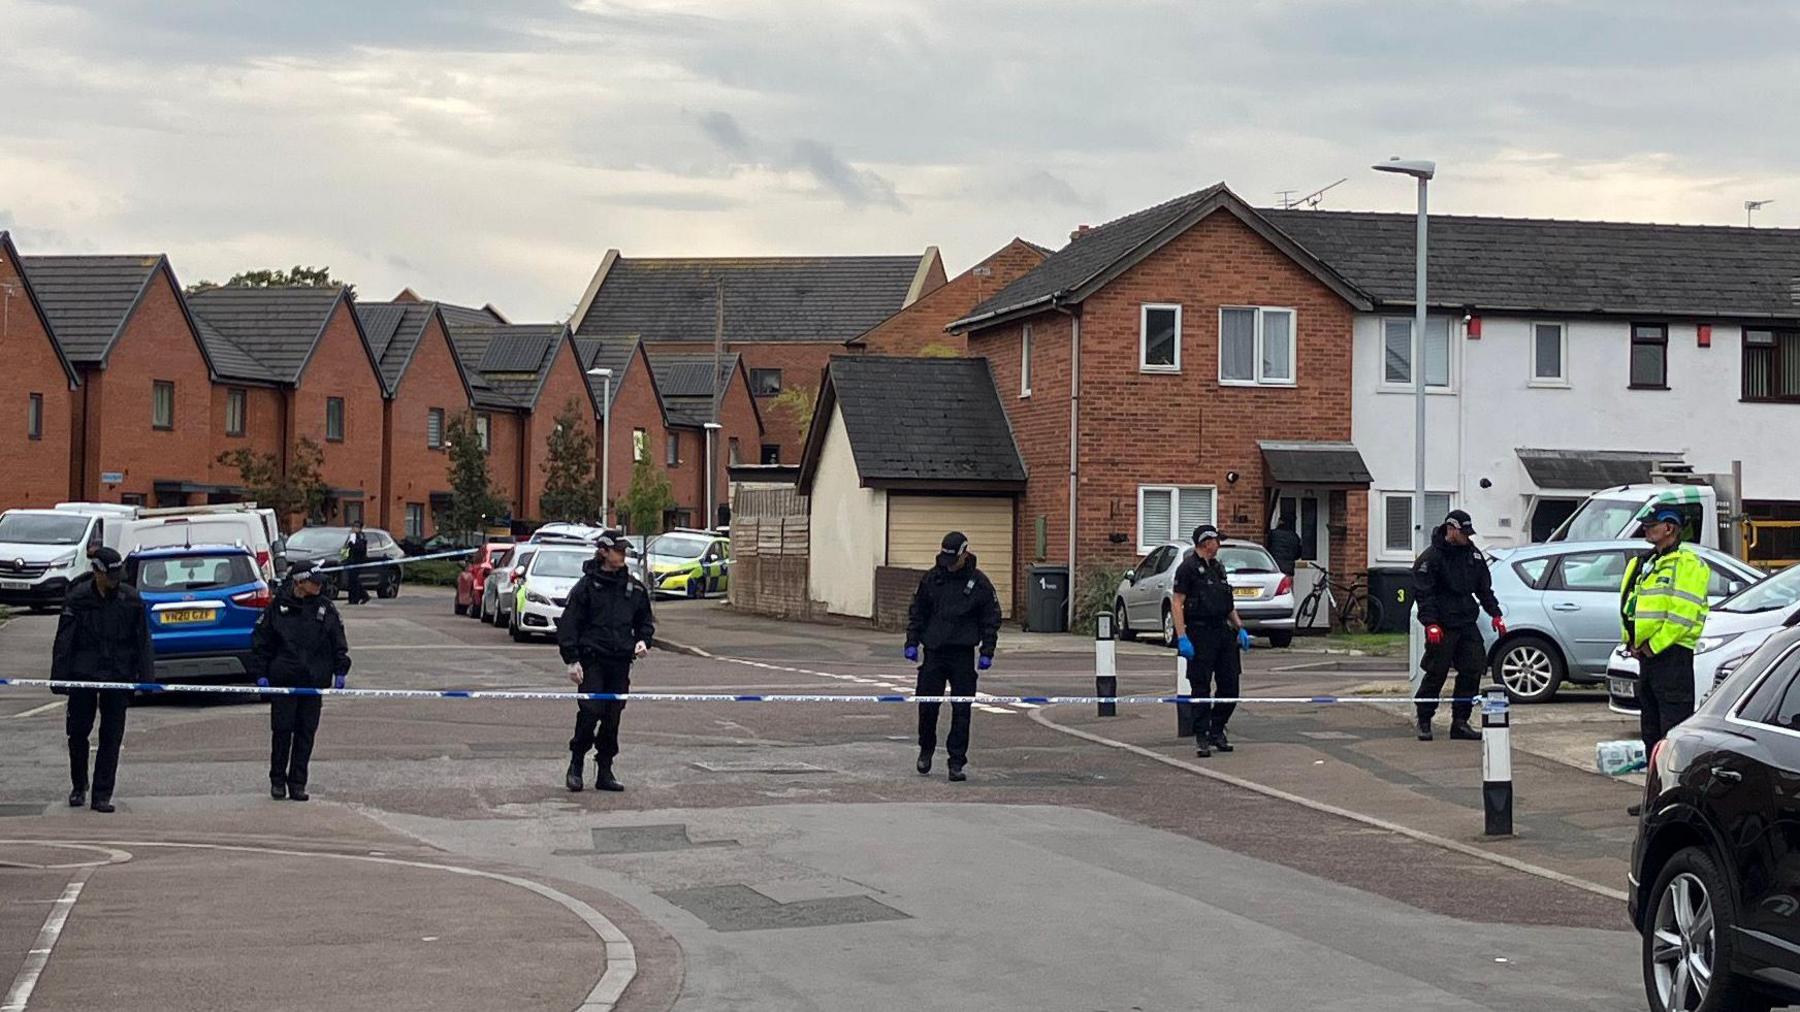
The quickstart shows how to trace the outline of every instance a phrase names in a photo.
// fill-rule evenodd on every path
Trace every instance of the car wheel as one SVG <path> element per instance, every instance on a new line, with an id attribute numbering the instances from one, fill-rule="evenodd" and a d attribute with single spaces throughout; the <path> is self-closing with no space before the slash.
<path id="1" fill-rule="evenodd" d="M 686 596 L 690 599 L 695 599 L 701 596 L 694 577 L 690 577 L 686 584 Z"/>
<path id="2" fill-rule="evenodd" d="M 1291 646 L 1294 637 L 1294 633 L 1290 631 L 1277 631 L 1268 634 L 1268 638 L 1272 647 L 1277 648 L 1286 648 Z"/>
<path id="3" fill-rule="evenodd" d="M 377 585 L 376 593 L 377 597 L 383 599 L 393 599 L 398 597 L 400 590 L 400 577 L 396 575 Z"/>
<path id="4" fill-rule="evenodd" d="M 1554 698 L 1566 674 L 1564 662 L 1556 647 L 1547 640 L 1536 635 L 1524 634 L 1508 640 L 1499 648 L 1493 663 L 1493 676 L 1496 683 L 1504 687 L 1512 701 L 1518 703 L 1535 703 L 1546 702 Z"/>
<path id="5" fill-rule="evenodd" d="M 488 610 L 486 598 L 484 594 L 479 617 L 479 620 L 485 624 L 491 625 L 495 624 L 494 613 Z"/>
<path id="6" fill-rule="evenodd" d="M 1678 851 L 1663 867 L 1648 898 L 1641 950 L 1646 995 L 1652 1012 L 1720 1012 L 1724 1010 L 1769 1010 L 1772 1003 L 1754 993 L 1746 980 L 1730 972 L 1737 938 L 1737 913 L 1729 886 L 1712 856 L 1698 847 Z"/>
<path id="7" fill-rule="evenodd" d="M 514 612 L 509 620 L 508 627 L 509 634 L 514 642 L 526 642 L 529 636 L 519 624 L 516 612 Z"/>
<path id="8" fill-rule="evenodd" d="M 1136 639 L 1136 634 L 1130 629 L 1127 610 L 1123 599 L 1115 601 L 1114 612 L 1114 629 L 1116 638 L 1125 641 L 1130 641 Z"/>
<path id="9" fill-rule="evenodd" d="M 1175 627 L 1171 608 L 1165 603 L 1162 610 L 1162 641 L 1165 646 L 1172 649 L 1177 648 L 1180 636 Z"/>
<path id="10" fill-rule="evenodd" d="M 453 600 L 453 613 L 458 616 L 465 616 L 469 614 L 470 606 L 462 601 L 460 594 Z"/>

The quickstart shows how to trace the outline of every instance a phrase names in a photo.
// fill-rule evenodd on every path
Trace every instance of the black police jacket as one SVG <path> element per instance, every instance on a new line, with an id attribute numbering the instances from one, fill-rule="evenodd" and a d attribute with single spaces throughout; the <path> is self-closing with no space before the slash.
<path id="1" fill-rule="evenodd" d="M 1414 589 L 1420 624 L 1450 627 L 1474 625 L 1483 609 L 1491 616 L 1500 617 L 1501 610 L 1492 590 L 1492 579 L 1486 558 L 1471 546 L 1456 546 L 1449 544 L 1440 528 L 1433 533 L 1431 545 L 1417 559 L 1414 566 Z"/>
<path id="2" fill-rule="evenodd" d="M 51 676 L 53 680 L 153 682 L 154 658 L 146 607 L 135 588 L 121 583 L 111 595 L 101 593 L 96 582 L 92 578 L 75 580 L 68 588 L 54 641 Z"/>
<path id="3" fill-rule="evenodd" d="M 362 564 L 369 561 L 369 541 L 366 533 L 359 537 L 354 534 L 348 535 L 341 557 L 344 563 L 350 565 Z"/>
<path id="4" fill-rule="evenodd" d="M 587 659 L 618 659 L 633 657 L 636 643 L 652 644 L 655 630 L 650 595 L 641 582 L 624 570 L 606 571 L 596 559 L 584 564 L 584 575 L 571 591 L 558 625 L 557 636 L 561 657 L 565 663 L 575 663 Z"/>
<path id="5" fill-rule="evenodd" d="M 253 631 L 250 666 L 252 677 L 266 677 L 274 686 L 324 688 L 330 687 L 334 675 L 348 672 L 351 662 L 341 617 L 331 601 L 318 593 L 305 599 L 294 593 L 291 584 L 283 587 L 277 598 L 258 621 Z"/>
<path id="6" fill-rule="evenodd" d="M 934 567 L 922 577 L 909 608 L 906 645 L 922 645 L 927 649 L 946 647 L 979 647 L 982 655 L 993 656 L 1001 620 L 1001 612 L 996 592 L 989 578 L 978 569 L 975 554 L 969 553 L 962 569 L 950 570 L 940 565 Z"/>
<path id="7" fill-rule="evenodd" d="M 1189 552 L 1177 569 L 1173 583 L 1173 591 L 1183 596 L 1183 622 L 1188 629 L 1228 626 L 1230 617 L 1235 609 L 1234 593 L 1223 565 L 1216 559 L 1205 559 L 1196 552 Z"/>

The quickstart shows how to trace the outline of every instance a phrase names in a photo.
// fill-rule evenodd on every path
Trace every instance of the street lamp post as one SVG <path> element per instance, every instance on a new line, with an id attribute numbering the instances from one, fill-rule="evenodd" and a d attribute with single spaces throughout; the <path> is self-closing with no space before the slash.
<path id="1" fill-rule="evenodd" d="M 601 425 L 600 479 L 601 498 L 601 526 L 610 526 L 609 514 L 610 504 L 609 492 L 610 464 L 610 388 L 613 371 L 605 367 L 596 367 L 587 371 L 588 376 L 596 376 L 603 379 L 603 392 L 600 415 Z"/>
<path id="2" fill-rule="evenodd" d="M 1415 559 L 1424 549 L 1427 541 L 1424 511 L 1426 472 L 1426 395 L 1425 340 L 1427 293 L 1427 203 L 1428 183 L 1435 176 L 1436 163 L 1426 160 L 1402 160 L 1396 157 L 1371 167 L 1376 171 L 1396 173 L 1414 177 L 1417 185 L 1417 202 L 1415 256 L 1415 308 L 1411 347 L 1411 363 L 1414 385 L 1415 428 L 1414 435 L 1414 485 L 1411 511 L 1413 520 L 1412 547 Z M 1409 622 L 1409 645 L 1410 667 L 1416 684 L 1419 677 L 1419 661 L 1423 651 L 1423 629 L 1417 622 Z"/>
<path id="3" fill-rule="evenodd" d="M 715 463 L 715 452 L 716 434 L 723 426 L 717 422 L 705 422 L 704 427 L 706 476 L 705 481 L 705 500 L 704 504 L 705 514 L 702 518 L 701 529 L 710 530 L 714 527 Z"/>

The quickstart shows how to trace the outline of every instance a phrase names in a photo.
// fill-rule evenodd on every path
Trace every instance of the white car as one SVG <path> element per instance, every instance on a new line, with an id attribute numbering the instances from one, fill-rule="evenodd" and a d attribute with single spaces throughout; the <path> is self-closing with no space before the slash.
<path id="1" fill-rule="evenodd" d="M 1770 637 L 1783 628 L 1800 623 L 1800 564 L 1786 569 L 1713 605 L 1694 653 L 1694 689 L 1696 705 Z M 1610 656 L 1607 672 L 1609 710 L 1634 716 L 1639 712 L 1638 697 L 1639 664 L 1620 647 Z"/>
<path id="2" fill-rule="evenodd" d="M 522 642 L 534 636 L 554 636 L 569 593 L 582 576 L 584 564 L 595 556 L 590 548 L 577 546 L 563 547 L 551 542 L 539 543 L 536 553 L 525 566 L 524 577 L 518 581 L 509 623 L 509 632 L 514 640 Z"/>
<path id="3" fill-rule="evenodd" d="M 1296 606 L 1292 577 L 1282 573 L 1266 549 L 1252 542 L 1227 539 L 1222 542 L 1217 557 L 1226 570 L 1241 621 L 1253 635 L 1266 636 L 1274 647 L 1290 646 L 1294 635 Z M 1172 618 L 1173 578 L 1180 562 L 1193 551 L 1191 544 L 1172 542 L 1151 550 L 1137 567 L 1128 573 L 1117 589 L 1114 610 L 1115 629 L 1121 639 L 1132 639 L 1139 633 L 1155 630 L 1164 644 L 1173 648 L 1179 637 Z"/>

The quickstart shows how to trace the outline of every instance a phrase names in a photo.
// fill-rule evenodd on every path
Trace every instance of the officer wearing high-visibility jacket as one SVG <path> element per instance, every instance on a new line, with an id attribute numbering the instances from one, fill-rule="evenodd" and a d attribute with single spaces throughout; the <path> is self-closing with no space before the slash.
<path id="1" fill-rule="evenodd" d="M 1707 592 L 1712 573 L 1707 563 L 1681 541 L 1683 519 L 1677 510 L 1665 507 L 1655 511 L 1645 525 L 1644 536 L 1655 549 L 1628 562 L 1620 592 L 1624 644 L 1639 661 L 1640 728 L 1646 749 L 1653 747 L 1672 727 L 1693 715 L 1695 703 L 1693 649 L 1702 633 L 1709 610 Z"/>

